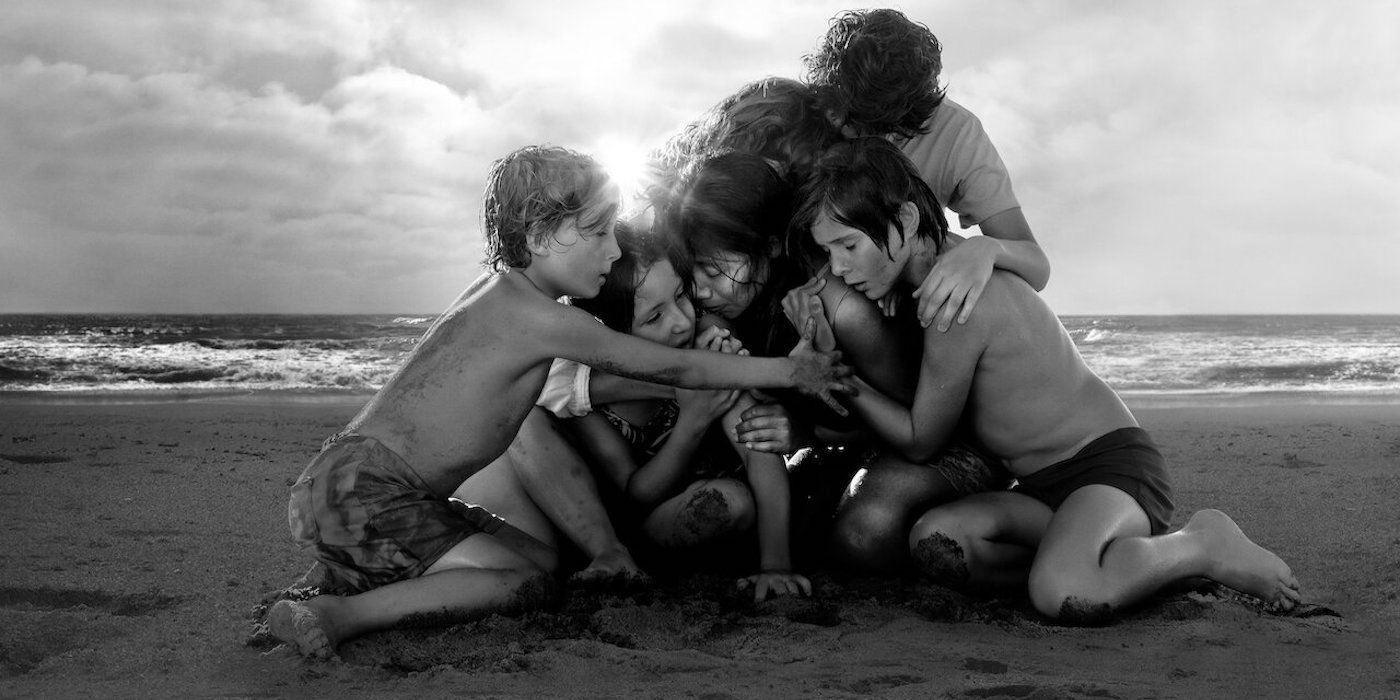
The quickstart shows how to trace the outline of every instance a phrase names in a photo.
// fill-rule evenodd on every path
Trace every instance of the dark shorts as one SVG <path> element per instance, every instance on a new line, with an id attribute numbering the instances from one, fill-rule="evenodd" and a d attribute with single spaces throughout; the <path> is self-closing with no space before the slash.
<path id="1" fill-rule="evenodd" d="M 1173 512 L 1172 491 L 1164 460 L 1146 431 L 1136 427 L 1115 430 L 1096 439 L 1070 458 L 1019 479 L 1014 490 L 1037 499 L 1056 510 L 1076 489 L 1093 484 L 1108 485 L 1125 492 L 1137 502 L 1149 518 L 1152 535 L 1161 534 L 1167 530 Z"/>
<path id="2" fill-rule="evenodd" d="M 328 566 L 342 585 L 356 593 L 420 575 L 450 549 L 469 536 L 481 532 L 493 532 L 503 522 L 483 509 L 435 496 L 402 457 L 372 438 L 352 434 L 334 437 L 312 461 L 291 488 L 288 515 L 292 536 L 301 546 L 314 548 L 316 558 Z"/>

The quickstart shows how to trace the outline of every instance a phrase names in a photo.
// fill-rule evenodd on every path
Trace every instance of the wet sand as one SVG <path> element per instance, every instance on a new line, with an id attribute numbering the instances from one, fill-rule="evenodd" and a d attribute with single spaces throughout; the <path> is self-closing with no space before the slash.
<path id="1" fill-rule="evenodd" d="M 568 591 L 560 607 L 514 619 L 497 618 L 446 628 L 391 631 L 346 644 L 338 660 L 315 664 L 252 636 L 255 610 L 265 595 L 298 578 L 310 561 L 291 544 L 285 521 L 286 488 L 316 450 L 359 406 L 354 401 L 46 402 L 0 398 L 0 625 L 0 697 L 367 696 L 471 695 L 486 697 L 946 697 L 999 698 L 1400 697 L 1400 405 L 1309 404 L 1133 406 L 1172 464 L 1180 524 L 1196 509 L 1215 506 L 1231 514 L 1254 540 L 1283 556 L 1301 580 L 1310 616 L 1275 617 L 1240 599 L 1210 590 L 1163 595 L 1107 628 L 1072 628 L 1045 624 L 1022 601 L 973 599 L 916 582 L 817 577 L 814 599 L 750 604 L 721 577 L 696 577 L 629 592 Z"/>

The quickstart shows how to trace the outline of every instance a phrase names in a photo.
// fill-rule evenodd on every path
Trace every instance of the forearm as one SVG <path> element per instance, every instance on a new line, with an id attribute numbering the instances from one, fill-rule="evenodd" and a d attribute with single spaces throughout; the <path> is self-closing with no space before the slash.
<path id="1" fill-rule="evenodd" d="M 751 388 L 789 389 L 795 386 L 793 374 L 794 362 L 786 357 L 762 357 L 744 356 L 706 351 L 693 351 L 695 360 L 686 367 L 678 377 L 677 386 L 694 389 Z"/>
<path id="2" fill-rule="evenodd" d="M 914 414 L 914 410 L 889 398 L 862 380 L 857 380 L 858 392 L 849 402 L 859 417 L 879 439 L 899 451 L 909 461 L 922 462 L 943 447 L 951 433 L 955 423 L 936 417 L 922 419 Z"/>
<path id="3" fill-rule="evenodd" d="M 755 497 L 760 556 L 760 569 L 764 571 L 789 571 L 792 567 L 789 536 L 790 497 L 787 473 L 782 459 L 776 455 L 752 452 L 746 461 L 748 479 Z"/>
<path id="4" fill-rule="evenodd" d="M 680 490 L 681 485 L 690 471 L 690 463 L 703 438 L 705 427 L 693 425 L 679 420 L 663 445 L 652 458 L 631 475 L 625 487 L 628 497 L 635 502 L 647 507 L 653 507 Z"/>
<path id="5" fill-rule="evenodd" d="M 675 398 L 674 388 L 668 386 L 614 375 L 603 372 L 594 371 L 589 378 L 588 389 L 591 400 L 596 406 L 615 402 L 646 399 L 664 399 Z"/>
<path id="6" fill-rule="evenodd" d="M 1034 237 L 1021 209 L 1015 208 L 991 216 L 978 225 L 984 236 L 969 238 L 966 242 L 994 247 L 993 266 L 1013 273 L 1025 280 L 1037 291 L 1043 290 L 1050 278 L 1050 262 Z"/>

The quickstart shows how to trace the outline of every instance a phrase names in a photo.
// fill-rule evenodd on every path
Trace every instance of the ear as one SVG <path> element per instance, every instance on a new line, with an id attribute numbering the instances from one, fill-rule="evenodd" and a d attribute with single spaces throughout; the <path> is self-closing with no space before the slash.
<path id="1" fill-rule="evenodd" d="M 532 226 L 526 233 L 527 250 L 531 253 L 532 257 L 548 257 L 551 247 L 549 244 L 551 240 L 551 236 L 547 235 L 538 235 Z"/>
<path id="2" fill-rule="evenodd" d="M 920 221 L 920 214 L 916 205 L 911 201 L 907 201 L 900 207 L 899 218 L 901 227 L 903 231 L 903 243 L 906 244 L 913 239 L 918 229 Z M 890 242 L 892 249 L 896 241 L 892 238 Z M 892 226 L 891 237 L 895 236 L 896 234 Z"/>

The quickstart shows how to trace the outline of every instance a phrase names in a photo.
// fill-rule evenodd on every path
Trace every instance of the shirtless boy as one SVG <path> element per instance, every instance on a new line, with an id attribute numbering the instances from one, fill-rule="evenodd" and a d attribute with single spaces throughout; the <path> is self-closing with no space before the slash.
<path id="1" fill-rule="evenodd" d="M 1165 464 L 1152 442 L 1117 395 L 1085 365 L 1058 319 L 1022 278 L 996 271 L 988 283 L 977 314 L 949 331 L 925 330 L 921 364 L 912 407 L 890 399 L 857 378 L 858 393 L 848 401 L 858 416 L 911 461 L 924 460 L 945 443 L 965 409 L 982 444 L 1005 461 L 1020 483 L 1013 491 L 979 493 L 928 511 L 908 535 L 912 554 L 931 575 L 953 584 L 1025 584 L 1035 607 L 1047 617 L 1074 622 L 1096 622 L 1182 578 L 1204 576 L 1287 610 L 1299 601 L 1298 583 L 1282 559 L 1250 541 L 1227 515 L 1210 509 L 1195 513 L 1181 530 L 1166 534 L 1173 507 Z M 793 232 L 806 234 L 829 258 L 832 272 L 871 300 L 919 284 L 947 247 L 940 209 L 930 190 L 897 147 L 881 138 L 859 138 L 833 146 L 824 154 L 803 193 Z"/>
<path id="2" fill-rule="evenodd" d="M 535 562 L 494 535 L 500 521 L 448 498 L 462 482 L 504 453 L 536 401 L 553 358 L 562 356 L 625 376 L 691 388 L 793 388 L 831 402 L 831 391 L 849 391 L 849 369 L 803 342 L 788 358 L 756 358 L 668 347 L 607 329 L 581 310 L 556 302 L 558 296 L 595 296 L 619 251 L 613 234 L 620 193 L 592 158 L 559 147 L 526 147 L 492 164 L 483 207 L 488 262 L 496 271 L 483 275 L 433 324 L 400 369 L 306 469 L 292 488 L 288 517 L 295 538 L 358 593 L 349 596 L 321 595 L 303 602 L 281 601 L 269 613 L 270 632 L 306 656 L 330 657 L 340 642 L 370 631 L 410 621 L 469 618 L 543 603 L 553 590 L 553 582 Z"/>

